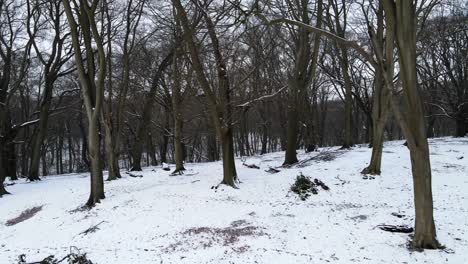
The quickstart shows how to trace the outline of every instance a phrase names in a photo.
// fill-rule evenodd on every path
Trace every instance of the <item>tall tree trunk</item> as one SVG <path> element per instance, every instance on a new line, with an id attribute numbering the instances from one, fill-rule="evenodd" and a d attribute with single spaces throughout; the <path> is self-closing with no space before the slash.
<path id="1" fill-rule="evenodd" d="M 405 109 L 404 115 L 400 112 L 396 100 L 392 100 L 392 107 L 396 116 L 405 135 L 410 151 L 413 179 L 415 211 L 415 231 L 412 243 L 413 247 L 433 249 L 441 247 L 437 240 L 433 214 L 433 200 L 432 193 L 430 156 L 423 110 L 417 86 L 416 49 L 416 39 L 417 19 L 414 2 L 406 0 L 384 0 L 383 2 L 386 15 L 387 27 L 393 27 L 395 32 L 395 37 L 397 46 L 400 71 L 400 77 L 402 81 L 404 103 Z M 387 78 L 386 83 L 393 82 Z"/>
<path id="2" fill-rule="evenodd" d="M 352 97 L 352 83 L 349 74 L 349 64 L 348 53 L 347 48 L 343 47 L 341 49 L 342 56 L 341 59 L 345 90 L 345 126 L 343 138 L 343 144 L 342 148 L 345 149 L 351 148 L 353 146 L 352 133 L 352 102 L 353 104 Z"/>
<path id="3" fill-rule="evenodd" d="M 29 171 L 28 179 L 31 181 L 35 181 L 40 180 L 39 175 L 39 165 L 41 153 L 41 148 L 43 145 L 44 138 L 46 137 L 48 124 L 49 114 L 52 98 L 52 93 L 54 85 L 54 77 L 49 76 L 50 74 L 46 72 L 45 77 L 44 95 L 43 97 L 40 109 L 39 118 L 39 122 L 36 129 L 35 134 L 33 141 L 31 153 L 31 161 Z"/>
<path id="4" fill-rule="evenodd" d="M 374 52 L 376 55 L 378 64 L 375 69 L 374 92 L 373 97 L 371 118 L 372 122 L 372 142 L 371 140 L 372 149 L 371 163 L 361 172 L 364 174 L 369 174 L 380 175 L 381 171 L 381 163 L 383 148 L 384 136 L 385 128 L 389 114 L 390 106 L 391 91 L 392 87 L 387 84 L 388 80 L 393 81 L 394 71 L 394 33 L 391 26 L 384 31 L 384 14 L 383 5 L 379 4 L 377 15 L 377 30 L 375 33 L 369 31 L 371 40 L 373 44 Z"/>
<path id="5" fill-rule="evenodd" d="M 175 152 L 174 155 L 175 165 L 175 169 L 172 174 L 182 173 L 185 169 L 183 164 L 184 156 L 182 142 L 182 131 L 183 119 L 181 109 L 181 92 L 180 73 L 178 65 L 178 60 L 180 55 L 179 48 L 177 48 L 173 57 L 172 68 L 173 81 L 172 90 L 172 100 L 174 127 L 174 148 Z"/>

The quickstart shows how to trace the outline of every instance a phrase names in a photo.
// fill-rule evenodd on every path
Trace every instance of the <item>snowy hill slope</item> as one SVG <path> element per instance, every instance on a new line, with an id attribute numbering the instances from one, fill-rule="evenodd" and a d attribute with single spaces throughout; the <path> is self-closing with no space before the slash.
<path id="1" fill-rule="evenodd" d="M 187 164 L 189 176 L 174 176 L 158 167 L 145 169 L 142 178 L 129 177 L 125 173 L 123 179 L 106 183 L 106 199 L 91 211 L 75 211 L 77 207 L 85 202 L 88 196 L 89 179 L 87 174 L 45 177 L 41 182 L 28 183 L 21 181 L 7 189 L 13 194 L 0 199 L 0 263 L 16 263 L 18 255 L 25 253 L 28 261 L 38 261 L 52 254 L 58 257 L 66 255 L 72 245 L 81 248 L 93 262 L 102 263 L 449 263 L 460 264 L 468 262 L 468 139 L 439 138 L 430 141 L 436 225 L 439 239 L 449 250 L 410 252 L 405 248 L 408 235 L 385 232 L 375 227 L 380 224 L 413 224 L 412 184 L 408 149 L 399 141 L 386 143 L 383 156 L 382 175 L 372 179 L 364 179 L 360 172 L 370 159 L 371 149 L 357 146 L 350 151 L 339 151 L 335 148 L 324 150 L 333 152 L 337 159 L 331 161 L 313 160 L 272 175 L 264 171 L 270 166 L 276 167 L 282 164 L 284 152 L 247 158 L 246 163 L 259 165 L 261 170 L 242 167 L 242 161 L 237 160 L 238 173 L 242 182 L 239 190 L 221 186 L 217 189 L 210 189 L 221 180 L 222 168 L 220 163 Z M 331 188 L 302 201 L 288 190 L 299 173 L 322 180 Z M 14 225 L 6 225 L 7 221 L 20 215 L 23 210 L 41 205 L 43 209 L 29 219 Z M 306 160 L 314 155 L 299 154 L 300 160 Z M 90 232 L 82 233 L 95 225 L 99 226 Z M 400 219 L 391 213 L 403 215 Z"/>

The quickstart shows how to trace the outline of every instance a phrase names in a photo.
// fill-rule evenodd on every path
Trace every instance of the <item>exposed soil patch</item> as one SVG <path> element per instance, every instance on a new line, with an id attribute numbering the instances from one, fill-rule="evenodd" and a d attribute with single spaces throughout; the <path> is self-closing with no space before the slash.
<path id="1" fill-rule="evenodd" d="M 36 206 L 38 207 L 33 207 L 29 209 L 24 210 L 20 215 L 7 221 L 5 224 L 7 226 L 12 226 L 27 220 L 31 218 L 35 215 L 40 211 L 41 211 L 43 206 Z"/>

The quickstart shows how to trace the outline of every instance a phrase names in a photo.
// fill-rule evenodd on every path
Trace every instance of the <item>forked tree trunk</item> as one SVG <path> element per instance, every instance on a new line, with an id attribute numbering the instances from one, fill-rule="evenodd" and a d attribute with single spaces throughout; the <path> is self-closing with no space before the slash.
<path id="1" fill-rule="evenodd" d="M 220 139 L 223 149 L 223 170 L 224 174 L 222 183 L 236 187 L 237 178 L 237 174 L 235 170 L 234 153 L 234 147 L 232 127 L 233 120 L 231 100 L 231 89 L 227 72 L 227 66 L 222 54 L 221 55 L 220 47 L 214 24 L 207 12 L 202 12 L 213 49 L 213 52 L 216 62 L 218 85 L 219 93 L 216 93 L 212 88 L 204 71 L 197 45 L 194 40 L 194 31 L 192 26 L 188 19 L 187 14 L 180 0 L 172 0 L 177 12 L 177 16 L 183 28 L 185 40 L 192 60 L 192 64 L 198 81 L 208 99 L 210 110 L 215 128 Z"/>
<path id="2" fill-rule="evenodd" d="M 372 143 L 372 153 L 370 165 L 361 172 L 364 174 L 369 174 L 380 175 L 381 171 L 381 163 L 383 148 L 384 134 L 390 108 L 391 88 L 385 80 L 393 80 L 394 72 L 394 32 L 391 27 L 388 27 L 384 34 L 384 12 L 382 4 L 379 4 L 377 15 L 377 28 L 376 32 L 369 31 L 374 50 L 377 60 L 377 67 L 375 67 L 375 86 L 372 105 Z"/>
<path id="3" fill-rule="evenodd" d="M 414 2 L 407 0 L 383 0 L 384 8 L 386 16 L 387 28 L 394 28 L 396 42 L 397 46 L 400 71 L 400 77 L 402 82 L 405 111 L 404 115 L 401 113 L 398 105 L 394 99 L 392 101 L 392 107 L 407 140 L 410 151 L 413 179 L 415 211 L 415 231 L 412 246 L 415 248 L 422 248 L 433 249 L 441 247 L 436 238 L 436 233 L 433 214 L 433 204 L 431 178 L 431 169 L 429 151 L 424 115 L 420 97 L 417 87 L 416 50 L 416 39 L 417 19 Z M 387 78 L 386 83 L 390 85 L 392 81 Z"/>

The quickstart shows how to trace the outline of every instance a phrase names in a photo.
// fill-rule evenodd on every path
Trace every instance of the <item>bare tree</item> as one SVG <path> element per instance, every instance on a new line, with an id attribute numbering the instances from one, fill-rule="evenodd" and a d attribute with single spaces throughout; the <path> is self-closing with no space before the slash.
<path id="1" fill-rule="evenodd" d="M 31 152 L 31 161 L 29 169 L 28 178 L 31 181 L 39 180 L 39 172 L 40 150 L 46 135 L 54 86 L 57 79 L 71 72 L 74 69 L 63 69 L 65 65 L 73 55 L 71 47 L 67 42 L 69 33 L 62 19 L 63 12 L 62 1 L 57 1 L 41 3 L 36 2 L 34 5 L 27 1 L 28 15 L 28 34 L 32 42 L 36 55 L 43 67 L 44 85 L 42 100 L 39 111 L 39 121 L 36 129 Z M 36 37 L 43 31 L 53 31 L 53 38 L 51 46 L 52 50 L 41 50 L 37 42 Z M 43 24 L 47 24 L 43 21 L 51 21 L 52 28 L 47 27 L 39 28 Z"/>
<path id="2" fill-rule="evenodd" d="M 78 74 L 88 121 L 88 147 L 91 169 L 91 190 L 89 198 L 86 204 L 88 207 L 92 207 L 101 200 L 105 198 L 100 148 L 99 124 L 103 104 L 104 92 L 104 83 L 106 75 L 106 56 L 104 46 L 104 41 L 98 29 L 96 21 L 96 11 L 99 6 L 100 0 L 93 0 L 90 4 L 87 0 L 73 1 L 72 7 L 69 0 L 63 0 L 65 11 L 70 28 L 75 57 L 75 62 Z M 97 63 L 96 61 L 93 46 L 97 47 Z M 81 34 L 83 37 L 83 44 L 83 48 L 80 41 Z"/>

